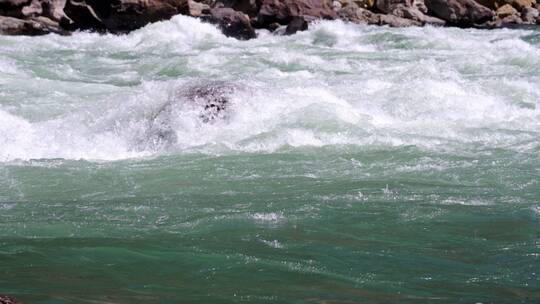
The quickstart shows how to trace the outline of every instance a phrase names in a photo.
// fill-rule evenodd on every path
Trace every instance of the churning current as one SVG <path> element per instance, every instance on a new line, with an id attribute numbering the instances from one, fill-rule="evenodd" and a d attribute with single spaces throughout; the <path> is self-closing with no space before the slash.
<path id="1" fill-rule="evenodd" d="M 77 33 L 71 36 L 14 37 L 0 36 L 0 293 L 11 294 L 28 303 L 238 303 L 387 303 L 456 302 L 537 303 L 540 297 L 540 30 L 483 30 L 429 27 L 396 29 L 347 24 L 339 21 L 317 22 L 307 31 L 291 36 L 276 36 L 261 30 L 258 40 L 242 41 L 224 37 L 216 27 L 182 15 L 121 36 Z M 188 99 L 191 87 L 215 85 L 225 87 L 226 106 L 215 111 Z"/>

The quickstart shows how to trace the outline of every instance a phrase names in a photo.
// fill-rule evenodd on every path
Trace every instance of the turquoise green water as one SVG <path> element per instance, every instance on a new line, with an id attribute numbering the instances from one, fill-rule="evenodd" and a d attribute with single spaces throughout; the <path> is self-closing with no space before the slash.
<path id="1" fill-rule="evenodd" d="M 261 39 L 245 43 L 225 38 L 215 29 L 184 16 L 121 37 L 78 34 L 72 37 L 0 37 L 0 293 L 10 294 L 27 303 L 465 303 L 538 303 L 540 299 L 540 154 L 540 33 L 532 31 L 467 31 L 456 29 L 394 29 L 323 23 L 304 33 L 289 37 L 275 37 L 261 32 Z M 189 82 L 218 79 L 232 82 L 239 87 L 225 116 L 209 124 L 201 121 L 199 107 L 176 104 L 168 122 L 179 141 L 164 146 L 149 135 L 149 117 Z"/>

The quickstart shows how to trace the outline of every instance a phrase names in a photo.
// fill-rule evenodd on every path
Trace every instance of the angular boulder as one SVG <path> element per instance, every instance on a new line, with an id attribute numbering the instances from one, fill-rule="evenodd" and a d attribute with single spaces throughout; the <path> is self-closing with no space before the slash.
<path id="1" fill-rule="evenodd" d="M 259 0 L 217 0 L 215 7 L 223 6 L 224 7 L 228 7 L 233 9 L 244 13 L 251 17 L 255 17 L 260 9 L 261 1 Z"/>
<path id="2" fill-rule="evenodd" d="M 214 8 L 210 10 L 211 17 L 207 19 L 213 23 L 217 24 L 225 35 L 228 37 L 233 37 L 242 40 L 246 40 L 256 38 L 256 34 L 252 26 L 248 17 L 244 13 L 234 10 L 230 8 L 221 7 L 219 8 Z"/>
<path id="3" fill-rule="evenodd" d="M 390 13 L 399 6 L 406 7 L 411 7 L 413 3 L 412 0 L 377 0 L 376 3 L 376 7 L 382 12 L 388 14 Z"/>
<path id="4" fill-rule="evenodd" d="M 9 17 L 17 19 L 2 19 L 2 32 L 12 35 L 40 35 L 50 33 L 54 33 L 65 34 L 60 24 L 66 17 L 63 12 L 65 0 L 28 0 L 24 1 L 18 0 L 0 0 L 0 15 L 4 17 Z"/>
<path id="5" fill-rule="evenodd" d="M 285 30 L 285 35 L 292 35 L 298 32 L 299 31 L 304 31 L 308 29 L 308 22 L 302 17 L 294 17 L 291 21 L 287 26 Z"/>
<path id="6" fill-rule="evenodd" d="M 66 4 L 66 0 L 32 0 L 28 5 L 23 7 L 21 11 L 25 17 L 30 17 L 43 16 L 55 21 L 59 21 L 63 18 L 67 18 L 63 10 Z"/>
<path id="7" fill-rule="evenodd" d="M 427 7 L 424 0 L 413 0 L 412 6 L 415 8 L 416 8 L 422 12 L 422 13 L 426 14 L 428 11 Z"/>
<path id="8" fill-rule="evenodd" d="M 293 17 L 301 16 L 316 19 L 336 19 L 337 15 L 332 6 L 332 2 L 328 0 L 262 0 L 261 8 L 257 16 L 257 26 L 264 27 L 269 24 L 277 22 L 277 23 L 285 25 L 291 21 Z"/>
<path id="9" fill-rule="evenodd" d="M 540 13 L 537 9 L 532 7 L 528 7 L 528 8 L 523 9 L 521 13 L 521 17 L 523 21 L 524 22 L 528 24 L 535 24 L 540 17 Z"/>
<path id="10" fill-rule="evenodd" d="M 401 5 L 396 5 L 390 14 L 401 18 L 409 19 L 420 22 L 423 25 L 427 24 L 435 26 L 443 26 L 447 23 L 444 20 L 424 14 L 418 7 L 413 5 L 411 6 L 406 6 L 399 4 Z"/>
<path id="11" fill-rule="evenodd" d="M 495 13 L 497 18 L 502 19 L 506 18 L 506 17 L 514 15 L 518 15 L 518 11 L 512 6 L 510 4 L 506 4 L 497 9 Z"/>
<path id="12" fill-rule="evenodd" d="M 425 0 L 425 3 L 429 11 L 435 15 L 451 24 L 459 26 L 471 26 L 489 21 L 493 19 L 494 13 L 488 8 L 479 4 L 473 0 Z"/>
<path id="13" fill-rule="evenodd" d="M 142 27 L 150 23 L 169 19 L 178 14 L 188 6 L 187 0 L 147 0 L 143 1 L 127 0 L 101 1 L 103 0 L 67 0 L 64 12 L 74 22 L 70 25 L 70 29 L 87 29 L 100 31 L 105 30 L 114 33 L 125 33 Z"/>
<path id="14" fill-rule="evenodd" d="M 373 12 L 366 9 L 350 6 L 339 11 L 339 15 L 341 19 L 351 22 L 359 24 L 382 25 L 386 25 L 392 27 L 403 27 L 420 26 L 423 24 L 416 20 L 404 18 L 390 14 L 378 14 Z"/>
<path id="15" fill-rule="evenodd" d="M 422 24 L 429 24 L 439 26 L 443 26 L 446 22 L 441 19 L 426 15 L 427 9 L 423 0 L 377 0 L 376 5 L 377 9 L 388 15 L 392 15 L 400 18 L 413 20 Z M 416 25 L 409 22 L 403 22 L 402 20 L 389 17 L 382 17 L 383 23 L 398 27 L 401 23 L 404 26 Z"/>
<path id="16" fill-rule="evenodd" d="M 378 16 L 379 20 L 378 25 L 387 25 L 391 27 L 403 27 L 420 26 L 423 24 L 422 23 L 418 21 L 412 19 L 408 19 L 388 14 L 389 15 L 383 14 L 379 14 Z"/>
<path id="17" fill-rule="evenodd" d="M 376 14 L 367 9 L 361 8 L 355 5 L 349 5 L 339 11 L 338 14 L 340 19 L 354 23 L 361 24 L 378 24 L 379 20 L 378 14 Z"/>
<path id="18" fill-rule="evenodd" d="M 0 16 L 0 34 L 5 35 L 26 35 L 31 36 L 44 35 L 50 33 L 50 31 L 40 23 L 36 21 L 32 20 L 26 20 L 10 17 Z"/>
<path id="19" fill-rule="evenodd" d="M 187 6 L 183 9 L 181 11 L 182 14 L 187 15 L 194 17 L 202 17 L 202 16 L 210 14 L 210 6 L 204 3 L 198 2 L 192 0 L 188 0 L 187 2 Z"/>
<path id="20" fill-rule="evenodd" d="M 495 10 L 499 7 L 505 4 L 504 0 L 474 0 L 478 3 L 490 9 Z"/>
<path id="21" fill-rule="evenodd" d="M 533 0 L 506 0 L 506 4 L 507 3 L 511 5 L 519 11 L 521 11 L 526 8 L 529 7 L 531 7 L 537 2 Z"/>

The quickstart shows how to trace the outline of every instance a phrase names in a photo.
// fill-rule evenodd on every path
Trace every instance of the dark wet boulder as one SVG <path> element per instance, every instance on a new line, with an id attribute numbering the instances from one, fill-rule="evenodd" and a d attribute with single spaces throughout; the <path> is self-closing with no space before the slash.
<path id="1" fill-rule="evenodd" d="M 107 30 L 105 25 L 92 6 L 88 5 L 85 1 L 81 1 L 67 0 L 64 10 L 65 14 L 68 16 L 70 21 L 61 23 L 62 27 L 66 29 L 71 31 L 76 30 L 84 30 L 103 31 Z"/>
<path id="2" fill-rule="evenodd" d="M 64 10 L 67 16 L 73 21 L 68 27 L 71 29 L 86 29 L 99 31 L 104 30 L 114 33 L 125 33 L 142 27 L 150 23 L 169 19 L 175 15 L 180 14 L 187 6 L 187 0 L 150 0 L 144 1 L 122 0 L 107 1 L 97 0 L 67 0 L 66 5 Z"/>
<path id="3" fill-rule="evenodd" d="M 262 27 L 272 23 L 278 23 L 284 25 L 289 24 L 294 17 L 302 16 L 306 18 L 317 19 L 335 19 L 338 17 L 333 8 L 331 0 L 262 0 L 261 7 L 257 16 L 257 26 Z"/>
<path id="4" fill-rule="evenodd" d="M 0 304 L 22 304 L 22 303 L 11 297 L 6 295 L 0 295 Z"/>
<path id="5" fill-rule="evenodd" d="M 30 0 L 0 0 L 0 15 L 11 17 L 20 18 L 24 17 L 22 13 L 22 8 L 27 5 L 29 4 Z"/>
<path id="6" fill-rule="evenodd" d="M 210 17 L 206 19 L 212 23 L 217 24 L 222 31 L 224 35 L 242 40 L 246 40 L 256 38 L 256 34 L 247 15 L 241 12 L 234 10 L 230 8 L 220 7 L 218 8 L 214 8 L 210 10 Z"/>
<path id="7" fill-rule="evenodd" d="M 304 31 L 308 29 L 308 22 L 304 19 L 306 18 L 298 16 L 293 18 L 291 21 L 287 26 L 285 30 L 285 35 L 292 35 L 298 32 L 299 31 Z"/>
<path id="8" fill-rule="evenodd" d="M 493 11 L 486 7 L 472 0 L 425 0 L 425 3 L 429 11 L 436 16 L 446 21 L 451 24 L 459 26 L 472 26 L 492 20 L 494 16 Z"/>

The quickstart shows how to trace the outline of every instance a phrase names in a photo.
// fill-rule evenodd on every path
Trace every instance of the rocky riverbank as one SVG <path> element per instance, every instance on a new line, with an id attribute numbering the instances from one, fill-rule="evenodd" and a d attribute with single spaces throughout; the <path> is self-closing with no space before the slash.
<path id="1" fill-rule="evenodd" d="M 534 0 L 333 0 L 202 0 L 198 1 L 191 0 L 0 0 L 0 33 L 8 35 L 41 35 L 51 33 L 67 35 L 74 31 L 81 30 L 116 33 L 126 33 L 144 26 L 149 23 L 166 20 L 177 14 L 193 16 L 218 25 L 225 35 L 241 39 L 250 39 L 256 37 L 255 29 L 267 29 L 276 33 L 291 34 L 308 28 L 309 22 L 319 19 L 339 19 L 349 22 L 363 24 L 386 25 L 393 27 L 422 26 L 426 25 L 489 28 L 507 27 L 540 24 L 540 5 Z"/>

